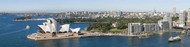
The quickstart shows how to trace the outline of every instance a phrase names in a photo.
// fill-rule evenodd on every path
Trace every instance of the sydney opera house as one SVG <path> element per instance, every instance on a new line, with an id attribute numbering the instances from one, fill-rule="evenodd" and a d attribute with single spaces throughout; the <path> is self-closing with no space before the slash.
<path id="1" fill-rule="evenodd" d="M 39 32 L 42 33 L 63 33 L 71 31 L 75 33 L 78 33 L 80 29 L 81 28 L 78 28 L 74 29 L 70 28 L 70 24 L 68 24 L 60 25 L 56 20 L 52 18 L 48 18 L 46 23 L 45 21 L 43 24 L 44 25 L 38 25 L 39 29 Z"/>

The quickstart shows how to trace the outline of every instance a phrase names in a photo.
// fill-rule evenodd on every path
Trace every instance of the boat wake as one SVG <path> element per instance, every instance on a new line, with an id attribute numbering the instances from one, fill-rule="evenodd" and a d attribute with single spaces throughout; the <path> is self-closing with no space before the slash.
<path id="1" fill-rule="evenodd" d="M 25 30 L 28 30 L 26 29 L 22 29 L 20 30 L 14 31 L 2 34 L 0 34 L 0 36 L 2 36 L 15 33 L 21 32 Z"/>
<path id="2" fill-rule="evenodd" d="M 0 30 L 7 28 L 14 26 L 14 24 L 8 24 L 5 26 L 2 27 L 4 28 L 0 28 Z M 1 24 L 0 26 L 2 26 Z"/>

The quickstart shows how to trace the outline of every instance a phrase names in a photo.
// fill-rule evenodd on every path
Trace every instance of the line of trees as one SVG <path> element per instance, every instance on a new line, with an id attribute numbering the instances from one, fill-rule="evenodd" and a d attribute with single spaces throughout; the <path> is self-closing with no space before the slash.
<path id="1" fill-rule="evenodd" d="M 128 23 L 156 23 L 163 18 L 160 17 L 155 17 L 151 18 L 143 18 L 145 19 L 137 18 L 127 18 L 113 19 L 103 19 L 108 22 L 106 23 L 99 23 L 101 22 L 90 24 L 87 28 L 88 31 L 97 31 L 105 33 L 106 32 L 111 32 L 108 30 L 115 28 L 116 28 L 120 30 L 128 28 Z M 118 23 L 116 27 L 111 26 L 113 25 L 111 24 L 115 22 L 119 22 Z M 98 20 L 98 19 L 97 18 L 97 20 Z"/>
<path id="2" fill-rule="evenodd" d="M 26 17 L 21 17 L 13 19 L 15 20 L 22 20 L 27 19 L 31 19 L 33 17 L 28 16 Z"/>
<path id="3" fill-rule="evenodd" d="M 111 29 L 111 23 L 105 23 L 100 22 L 91 24 L 87 27 L 87 31 L 93 31 L 91 30 L 96 31 L 105 32 L 103 33 L 107 32 L 109 32 L 107 31 Z"/>
<path id="4" fill-rule="evenodd" d="M 84 22 L 88 22 L 86 23 L 91 22 L 96 22 L 91 24 L 87 27 L 88 32 L 89 31 L 96 31 L 105 32 L 103 33 L 108 32 L 110 31 L 108 30 L 115 28 L 119 29 L 123 30 L 121 29 L 126 29 L 128 27 L 128 23 L 157 23 L 160 19 L 161 21 L 162 17 L 149 17 L 145 18 L 101 18 L 97 19 L 87 18 L 78 18 L 64 19 L 58 19 L 56 20 L 60 23 L 74 23 L 78 22 L 76 23 Z M 118 22 L 117 27 L 112 27 L 112 23 L 116 23 L 114 22 Z"/>
<path id="5" fill-rule="evenodd" d="M 148 17 L 146 18 L 98 18 L 94 19 L 90 18 L 77 18 L 63 19 L 55 19 L 60 23 L 77 23 L 88 22 L 86 23 L 91 22 L 118 22 L 129 23 L 134 22 L 147 23 L 155 23 L 159 20 L 163 18 L 159 17 L 150 17 L 152 18 Z"/>

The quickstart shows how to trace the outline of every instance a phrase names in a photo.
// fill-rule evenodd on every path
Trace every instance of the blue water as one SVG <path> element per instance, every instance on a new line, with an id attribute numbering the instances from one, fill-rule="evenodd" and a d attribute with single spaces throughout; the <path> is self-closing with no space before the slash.
<path id="1" fill-rule="evenodd" d="M 35 33 L 38 29 L 37 25 L 41 24 L 46 21 L 13 21 L 13 19 L 18 17 L 20 16 L 0 16 L 0 47 L 189 47 L 190 41 L 190 37 L 186 35 L 183 36 L 181 41 L 170 43 L 169 44 L 168 39 L 171 35 L 168 34 L 170 33 L 165 33 L 165 34 L 161 36 L 159 35 L 155 35 L 148 37 L 150 38 L 144 39 L 140 39 L 137 37 L 92 37 L 80 38 L 64 39 L 50 40 L 36 41 L 27 39 L 26 36 L 29 34 Z M 78 27 L 82 28 L 81 30 L 88 26 L 88 23 L 72 23 L 71 26 L 71 28 L 78 28 Z M 30 25 L 31 28 L 28 30 L 25 29 L 26 25 Z M 46 18 L 50 18 L 45 16 L 44 16 Z M 37 17 L 36 17 L 34 18 L 39 18 Z"/>

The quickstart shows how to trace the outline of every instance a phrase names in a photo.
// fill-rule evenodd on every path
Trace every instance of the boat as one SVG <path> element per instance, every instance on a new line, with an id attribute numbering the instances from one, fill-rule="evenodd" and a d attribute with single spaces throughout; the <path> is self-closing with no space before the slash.
<path id="1" fill-rule="evenodd" d="M 146 34 L 142 34 L 137 37 L 141 38 L 146 38 L 150 37 Z"/>
<path id="2" fill-rule="evenodd" d="M 28 25 L 27 24 L 26 29 L 30 29 L 30 26 Z"/>
<path id="3" fill-rule="evenodd" d="M 143 36 L 139 36 L 139 38 L 148 38 L 150 36 L 146 36 L 142 35 Z"/>
<path id="4" fill-rule="evenodd" d="M 180 33 L 185 34 L 185 30 Z"/>
<path id="5" fill-rule="evenodd" d="M 175 37 L 171 37 L 167 40 L 170 42 L 179 41 L 181 40 L 181 37 L 177 36 Z"/>
<path id="6" fill-rule="evenodd" d="M 158 33 L 161 35 L 163 35 L 163 32 Z"/>

